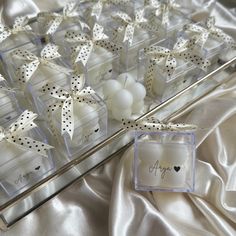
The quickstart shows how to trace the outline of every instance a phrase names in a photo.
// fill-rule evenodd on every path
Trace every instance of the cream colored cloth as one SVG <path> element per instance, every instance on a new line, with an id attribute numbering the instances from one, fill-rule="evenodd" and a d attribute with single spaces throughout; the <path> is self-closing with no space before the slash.
<path id="1" fill-rule="evenodd" d="M 236 191 L 227 191 L 225 189 L 236 190 L 236 75 L 234 74 L 231 82 L 221 87 L 190 108 L 187 113 L 182 116 L 180 120 L 196 124 L 203 129 L 197 133 L 197 145 L 196 188 L 194 193 L 166 193 L 138 192 L 133 189 L 132 180 L 132 169 L 133 149 L 128 149 L 121 158 L 117 157 L 88 176 L 82 181 L 76 183 L 13 226 L 7 233 L 0 232 L 0 236 L 103 236 L 107 235 L 118 236 L 152 236 L 156 235 L 165 236 L 196 236 L 227 235 L 236 236 Z M 38 9 L 53 8 L 62 5 L 62 1 L 5 0 L 0 2 L 0 8 L 3 16 L 7 21 L 21 12 L 25 13 L 36 13 Z M 228 11 L 218 3 L 216 8 L 213 12 L 218 18 L 217 23 L 235 36 L 235 25 L 236 17 L 234 8 Z M 199 2 L 195 0 L 195 5 Z"/>

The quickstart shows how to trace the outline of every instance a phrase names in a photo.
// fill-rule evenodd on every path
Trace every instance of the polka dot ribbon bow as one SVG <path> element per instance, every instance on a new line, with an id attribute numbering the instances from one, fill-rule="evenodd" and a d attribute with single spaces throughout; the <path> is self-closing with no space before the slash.
<path id="1" fill-rule="evenodd" d="M 76 63 L 80 62 L 85 67 L 87 63 L 94 48 L 95 47 L 101 47 L 108 50 L 109 51 L 113 52 L 113 53 L 120 50 L 120 48 L 110 41 L 109 42 L 109 37 L 105 34 L 104 33 L 104 28 L 100 25 L 96 23 L 95 24 L 93 28 L 93 29 L 90 33 L 90 35 L 81 32 L 69 31 L 66 33 L 65 38 L 69 43 L 72 43 L 76 46 L 72 46 L 72 60 Z"/>
<path id="2" fill-rule="evenodd" d="M 171 11 L 179 11 L 180 9 L 180 5 L 175 2 L 175 0 L 169 0 L 165 3 L 160 3 L 159 1 L 155 0 L 146 0 L 145 4 L 147 7 L 151 7 L 151 8 L 155 9 L 155 13 L 153 17 L 160 16 L 161 16 L 161 21 L 163 25 L 169 24 L 170 14 Z M 152 23 L 152 20 L 151 21 Z"/>
<path id="3" fill-rule="evenodd" d="M 157 64 L 163 65 L 161 64 L 164 63 L 164 67 L 162 72 L 159 73 L 165 73 L 170 77 L 172 76 L 175 70 L 178 65 L 178 61 L 179 59 L 194 64 L 198 67 L 203 70 L 206 70 L 209 65 L 210 65 L 210 61 L 206 60 L 199 56 L 194 54 L 192 50 L 195 44 L 196 43 L 194 39 L 186 40 L 182 38 L 178 38 L 178 39 L 172 50 L 164 47 L 158 46 L 151 46 L 147 48 L 144 49 L 144 52 L 147 57 L 149 61 L 148 70 L 145 76 L 145 81 L 148 92 L 152 91 L 152 85 L 154 77 L 154 69 Z"/>
<path id="4" fill-rule="evenodd" d="M 122 122 L 123 129 L 124 128 L 130 131 L 131 130 L 148 132 L 167 131 L 193 131 L 197 129 L 197 126 L 196 126 L 192 124 L 185 124 L 181 123 L 177 124 L 171 123 L 165 123 L 158 120 L 154 117 L 150 117 L 139 121 L 129 120 L 122 120 L 123 124 Z"/>
<path id="5" fill-rule="evenodd" d="M 125 6 L 129 4 L 130 2 L 130 0 L 99 0 L 98 2 L 93 5 L 90 12 L 89 11 L 89 16 L 94 17 L 95 17 L 96 20 L 99 20 L 100 17 L 104 6 L 105 4 L 109 5 L 113 4 L 114 5 L 123 5 Z"/>
<path id="6" fill-rule="evenodd" d="M 209 17 L 206 22 L 206 28 L 196 24 L 188 24 L 184 26 L 184 30 L 188 31 L 186 32 L 194 33 L 197 38 L 197 42 L 203 47 L 206 42 L 207 41 L 209 36 L 217 40 L 225 43 L 231 47 L 231 48 L 236 49 L 236 44 L 233 38 L 225 33 L 224 31 L 220 29 L 215 26 L 215 18 L 213 17 Z"/>
<path id="7" fill-rule="evenodd" d="M 30 31 L 32 30 L 30 26 L 28 25 L 27 25 L 29 20 L 28 18 L 24 16 L 25 17 L 17 17 L 15 20 L 12 28 L 6 26 L 1 23 L 0 24 L 0 43 L 1 43 L 9 37 L 9 36 L 17 34 L 20 32 L 26 31 Z"/>
<path id="8" fill-rule="evenodd" d="M 61 116 L 61 134 L 68 133 L 71 139 L 72 139 L 74 130 L 74 115 L 73 110 L 74 102 L 92 104 L 96 104 L 97 102 L 92 95 L 96 93 L 95 92 L 92 88 L 88 87 L 83 88 L 85 82 L 84 75 L 73 75 L 71 78 L 70 90 L 67 90 L 59 86 L 55 85 L 51 83 L 47 83 L 42 89 L 43 93 L 47 92 L 52 97 L 58 101 L 52 105 L 50 105 L 48 110 L 50 120 L 52 117 L 52 113 L 58 109 L 60 108 L 62 109 Z"/>
<path id="9" fill-rule="evenodd" d="M 20 60 L 25 61 L 23 65 L 18 68 L 17 72 L 18 80 L 23 84 L 29 81 L 33 75 L 38 69 L 40 65 L 48 67 L 58 72 L 59 71 L 66 74 L 69 74 L 72 70 L 59 65 L 52 61 L 62 56 L 58 53 L 58 46 L 57 46 L 53 44 L 49 43 L 42 50 L 39 57 L 38 57 L 29 51 L 27 50 L 17 49 L 12 52 L 12 56 Z"/>
<path id="10" fill-rule="evenodd" d="M 40 154 L 42 156 L 47 157 L 47 150 L 52 149 L 53 147 L 44 143 L 35 140 L 31 138 L 26 136 L 27 132 L 28 132 L 37 126 L 34 122 L 38 115 L 30 111 L 26 110 L 20 115 L 16 121 L 11 124 L 8 128 L 4 129 L 4 128 L 0 126 L 0 142 L 5 141 L 13 144 L 19 147 L 20 148 Z"/>
<path id="11" fill-rule="evenodd" d="M 58 27 L 62 24 L 62 22 L 70 20 L 74 20 L 80 25 L 81 29 L 88 28 L 89 30 L 89 26 L 86 23 L 82 21 L 79 15 L 78 6 L 79 5 L 74 2 L 69 2 L 63 9 L 62 14 L 50 12 L 40 12 L 37 17 L 39 18 L 37 19 L 43 18 L 41 19 L 46 19 L 48 27 L 46 31 L 46 34 L 53 34 L 57 31 Z"/>
<path id="12" fill-rule="evenodd" d="M 158 30 L 158 26 L 153 24 L 150 24 L 146 18 L 144 16 L 144 9 L 141 9 L 134 12 L 134 18 L 132 18 L 126 13 L 121 11 L 116 13 L 112 16 L 116 21 L 120 22 L 122 26 L 117 29 L 114 35 L 116 39 L 117 38 L 118 38 L 120 34 L 124 34 L 123 38 L 123 42 L 127 42 L 130 47 L 133 43 L 135 29 L 140 28 L 154 32 L 157 32 Z"/>

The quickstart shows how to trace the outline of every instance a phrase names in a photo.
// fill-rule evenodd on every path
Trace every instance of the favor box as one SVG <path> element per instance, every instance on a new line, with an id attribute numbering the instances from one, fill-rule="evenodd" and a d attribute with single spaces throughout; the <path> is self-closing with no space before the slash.
<path id="1" fill-rule="evenodd" d="M 51 151 L 47 151 L 47 157 L 44 157 L 34 152 L 23 149 L 16 145 L 6 141 L 2 140 L 0 143 L 1 158 L 0 163 L 0 185 L 3 190 L 10 196 L 12 196 L 23 190 L 27 186 L 32 185 L 41 179 L 50 171 L 54 168 L 54 165 L 51 154 Z M 26 133 L 25 135 L 35 140 L 47 143 L 46 138 L 40 129 L 36 127 Z M 9 126 L 15 118 L 15 113 L 9 114 L 9 115 L 14 118 L 7 122 L 1 124 L 2 127 L 5 128 Z M 2 118 L 0 121 L 2 122 Z"/>
<path id="2" fill-rule="evenodd" d="M 105 104 L 101 98 L 95 93 L 91 96 L 94 101 L 94 104 L 88 104 L 84 102 L 80 102 L 76 100 L 73 101 L 74 132 L 72 137 L 66 132 L 62 132 L 62 108 L 57 108 L 52 114 L 48 113 L 48 110 L 51 105 L 52 108 L 56 101 L 57 100 L 52 99 L 47 101 L 47 104 L 44 104 L 44 116 L 47 117 L 47 126 L 50 128 L 52 135 L 55 135 L 54 139 L 61 143 L 63 148 L 68 156 L 72 158 L 83 153 L 91 147 L 95 145 L 101 141 L 106 137 L 107 131 L 107 109 Z"/>
<path id="3" fill-rule="evenodd" d="M 149 56 L 144 53 L 144 50 L 142 50 L 139 55 L 139 72 L 140 80 L 144 80 L 144 84 L 148 85 L 147 84 L 148 79 L 151 71 L 152 70 L 151 76 L 152 80 L 152 85 L 150 89 L 149 93 L 153 98 L 157 99 L 162 102 L 173 96 L 179 92 L 193 83 L 197 79 L 201 72 L 202 71 L 190 62 L 187 62 L 177 56 L 175 57 L 177 64 L 176 68 L 173 73 L 174 74 L 169 75 L 168 71 L 165 65 L 167 60 L 167 58 L 154 65 L 152 60 Z M 175 43 L 171 38 L 166 38 L 168 39 L 163 40 L 158 43 L 151 45 L 154 46 L 160 46 L 172 50 Z"/>
<path id="4" fill-rule="evenodd" d="M 182 192 L 191 192 L 194 190 L 195 176 L 195 137 L 193 133 L 183 132 L 146 132 L 136 131 L 134 149 L 134 184 L 136 190 L 147 191 L 159 191 Z"/>

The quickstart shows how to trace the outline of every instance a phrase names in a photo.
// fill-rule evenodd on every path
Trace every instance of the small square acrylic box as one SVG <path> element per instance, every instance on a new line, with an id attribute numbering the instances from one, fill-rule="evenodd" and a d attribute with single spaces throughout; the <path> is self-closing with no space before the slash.
<path id="1" fill-rule="evenodd" d="M 160 61 L 154 64 L 153 63 L 152 54 L 145 53 L 145 50 L 141 50 L 139 56 L 139 64 L 138 68 L 139 72 L 139 80 L 144 80 L 145 85 L 147 86 L 148 94 L 154 98 L 162 102 L 178 93 L 180 91 L 192 84 L 196 80 L 199 75 L 201 71 L 200 69 L 190 62 L 186 62 L 176 54 L 175 59 L 177 64 L 175 69 L 172 74 L 168 75 L 168 69 L 166 66 L 166 62 L 168 59 L 168 55 L 166 55 L 166 58 L 162 56 L 160 57 Z M 150 46 L 150 48 L 155 48 L 156 46 L 164 48 L 168 50 L 172 50 L 176 43 L 172 38 L 168 38 Z M 153 51 L 153 55 L 156 53 Z"/>
<path id="2" fill-rule="evenodd" d="M 195 137 L 193 133 L 181 132 L 153 132 L 147 133 L 139 131 L 136 131 L 135 137 L 134 154 L 134 181 L 136 190 L 147 191 L 159 191 L 182 192 L 190 192 L 194 190 L 195 174 Z"/>
<path id="3" fill-rule="evenodd" d="M 150 24 L 147 19 L 143 18 L 143 23 L 141 20 L 140 22 L 136 19 L 141 11 L 140 8 L 137 12 L 136 10 L 132 15 L 123 15 L 130 18 L 130 23 L 120 23 L 120 19 L 122 19 L 122 15 L 121 16 L 114 14 L 113 19 L 109 24 L 110 24 L 107 28 L 109 32 L 108 33 L 112 39 L 112 41 L 116 42 L 117 44 L 122 46 L 122 49 L 120 53 L 120 64 L 122 71 L 128 71 L 136 67 L 138 63 L 138 59 L 139 51 L 144 48 L 165 38 L 166 34 L 164 28 L 162 28 L 160 24 L 154 25 Z M 130 27 L 134 27 L 132 36 L 130 37 L 128 33 Z M 120 12 L 121 14 L 126 14 L 124 13 Z M 131 39 L 127 39 L 128 36 Z"/>
<path id="4" fill-rule="evenodd" d="M 51 125 L 50 126 L 53 135 L 56 135 L 57 140 L 62 144 L 62 149 L 67 152 L 65 153 L 73 158 L 75 155 L 79 155 L 85 152 L 88 148 L 97 144 L 105 138 L 107 134 L 107 109 L 105 104 L 101 98 L 96 94 L 91 95 L 93 100 L 96 101 L 94 104 L 88 104 L 84 102 L 73 101 L 73 107 L 74 129 L 72 139 L 67 131 L 62 135 L 62 108 L 56 109 L 51 115 L 47 113 L 49 108 L 44 105 L 45 109 L 44 111 L 46 117 L 47 115 Z M 56 100 L 51 99 L 51 101 L 48 101 L 47 104 L 51 104 L 53 106 L 52 102 Z"/>
<path id="5" fill-rule="evenodd" d="M 14 22 L 12 27 L 10 26 L 6 26 L 0 23 L 0 26 L 2 26 L 1 33 L 3 36 L 4 37 L 6 35 L 10 35 L 7 37 L 4 38 L 6 39 L 1 40 L 0 45 L 0 55 L 4 52 L 21 45 L 25 43 L 26 42 L 35 42 L 37 41 L 36 36 L 31 29 L 29 25 L 27 25 L 28 19 L 27 17 L 17 17 Z"/>
<path id="6" fill-rule="evenodd" d="M 52 158 L 50 149 L 47 152 L 47 157 L 42 156 L 35 152 L 29 151 L 3 139 L 0 143 L 1 158 L 0 163 L 0 185 L 5 192 L 10 196 L 14 195 L 18 192 L 23 190 L 27 186 L 34 184 L 55 167 Z M 23 135 L 24 137 L 28 137 L 37 141 L 39 141 L 47 144 L 46 138 L 39 127 L 35 127 Z M 1 123 L 1 127 L 6 129 L 11 124 L 19 117 L 16 117 L 14 112 L 10 115 L 14 118 L 7 122 Z"/>
<path id="7" fill-rule="evenodd" d="M 49 58 L 50 55 L 57 55 L 57 45 L 52 44 L 43 45 L 39 44 L 26 43 L 17 48 L 12 49 L 4 53 L 3 56 L 5 71 L 8 76 L 11 80 L 12 85 L 21 89 L 25 90 L 26 92 L 31 91 L 31 93 L 34 93 L 41 89 L 44 84 L 50 79 L 54 81 L 66 79 L 71 69 L 65 67 L 65 63 L 62 57 L 55 57 L 55 59 Z M 25 71 L 18 69 L 24 65 Z M 21 58 L 24 52 L 24 59 Z M 23 79 L 21 75 L 24 75 L 25 80 Z M 47 55 L 45 54 L 50 53 Z"/>

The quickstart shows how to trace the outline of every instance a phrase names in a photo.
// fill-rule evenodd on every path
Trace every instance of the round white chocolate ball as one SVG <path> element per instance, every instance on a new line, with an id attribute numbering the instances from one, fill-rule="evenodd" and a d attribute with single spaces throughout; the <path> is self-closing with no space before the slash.
<path id="1" fill-rule="evenodd" d="M 105 82 L 103 86 L 103 94 L 106 99 L 106 97 L 110 97 L 112 96 L 118 91 L 122 89 L 122 86 L 118 81 L 114 80 L 109 80 Z"/>
<path id="2" fill-rule="evenodd" d="M 128 119 L 130 118 L 132 114 L 132 110 L 130 109 L 118 109 L 113 107 L 112 110 L 112 114 L 113 118 L 119 121 L 121 121 L 123 119 Z"/>
<path id="3" fill-rule="evenodd" d="M 112 97 L 112 107 L 119 109 L 126 109 L 131 108 L 131 107 L 133 103 L 133 98 L 132 94 L 127 90 L 123 89 L 119 91 Z"/>
<path id="4" fill-rule="evenodd" d="M 144 102 L 142 99 L 141 101 L 134 103 L 132 107 L 132 113 L 137 114 L 139 114 L 143 112 L 144 106 Z"/>
<path id="5" fill-rule="evenodd" d="M 146 95 L 146 90 L 144 86 L 140 83 L 136 82 L 136 83 L 129 85 L 126 89 L 130 91 L 131 92 L 133 96 L 134 102 L 137 102 L 144 99 Z"/>
<path id="6" fill-rule="evenodd" d="M 123 88 L 125 88 L 129 86 L 134 83 L 135 83 L 135 79 L 134 78 L 131 74 L 127 73 L 123 73 L 121 74 L 117 77 L 117 81 L 119 81 Z"/>

